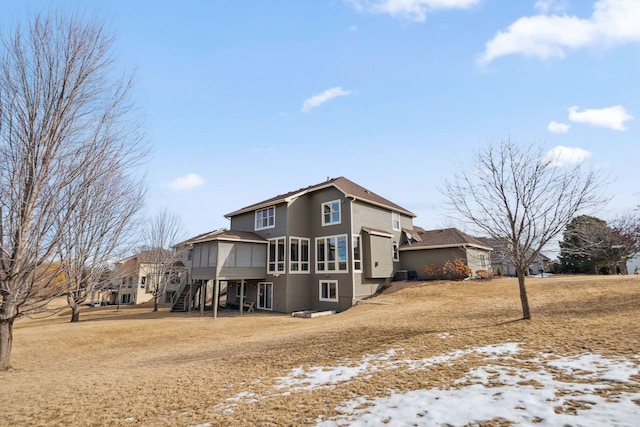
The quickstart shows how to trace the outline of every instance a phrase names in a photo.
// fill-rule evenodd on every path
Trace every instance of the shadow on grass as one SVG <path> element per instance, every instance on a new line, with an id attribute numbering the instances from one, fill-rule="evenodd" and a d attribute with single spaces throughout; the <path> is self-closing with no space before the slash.
<path id="1" fill-rule="evenodd" d="M 98 308 L 87 308 L 81 312 L 80 318 L 80 322 L 93 322 L 123 320 L 147 320 L 171 318 L 179 319 L 200 318 L 213 320 L 213 311 L 211 306 L 205 308 L 203 313 L 198 309 L 187 312 L 172 312 L 166 307 L 162 307 L 156 312 L 153 311 L 153 306 L 148 307 L 132 306 L 121 306 L 119 310 L 113 306 L 107 306 Z M 226 318 L 241 317 L 239 310 L 223 307 L 219 307 L 217 314 L 219 318 Z M 244 312 L 243 316 L 275 316 L 284 314 L 268 312 L 255 311 L 248 313 Z M 70 313 L 66 316 L 70 316 Z"/>

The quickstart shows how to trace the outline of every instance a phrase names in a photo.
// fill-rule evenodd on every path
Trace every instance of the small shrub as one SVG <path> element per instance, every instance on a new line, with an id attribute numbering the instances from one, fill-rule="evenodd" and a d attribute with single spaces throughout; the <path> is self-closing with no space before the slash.
<path id="1" fill-rule="evenodd" d="M 504 274 L 503 270 L 499 267 L 498 266 L 496 273 L 498 277 L 503 277 L 504 275 Z"/>
<path id="2" fill-rule="evenodd" d="M 420 275 L 432 280 L 445 277 L 447 271 L 445 267 L 440 266 L 433 261 L 429 266 L 425 266 L 421 267 L 419 271 Z"/>
<path id="3" fill-rule="evenodd" d="M 451 280 L 461 280 L 468 277 L 472 275 L 472 271 L 461 259 L 457 258 L 453 261 L 447 260 L 444 265 Z"/>
<path id="4" fill-rule="evenodd" d="M 476 275 L 477 279 L 482 280 L 490 280 L 493 278 L 493 274 L 491 270 L 484 269 L 480 269 L 476 271 Z"/>

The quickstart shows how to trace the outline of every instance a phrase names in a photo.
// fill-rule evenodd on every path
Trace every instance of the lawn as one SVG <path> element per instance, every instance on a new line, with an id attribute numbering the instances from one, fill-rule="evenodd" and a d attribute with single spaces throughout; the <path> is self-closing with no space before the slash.
<path id="1" fill-rule="evenodd" d="M 169 313 L 166 307 L 153 314 L 150 306 L 84 308 L 79 323 L 70 324 L 67 311 L 45 319 L 19 319 L 14 330 L 13 370 L 0 374 L 1 425 L 168 425 L 191 426 L 243 425 L 449 425 L 453 426 L 560 425 L 635 425 L 640 417 L 640 276 L 557 276 L 527 281 L 533 320 L 522 321 L 516 278 L 483 282 L 431 282 L 408 287 L 398 285 L 383 294 L 336 315 L 304 319 L 269 313 L 251 313 L 241 317 L 229 312 L 214 321 L 209 315 Z"/>

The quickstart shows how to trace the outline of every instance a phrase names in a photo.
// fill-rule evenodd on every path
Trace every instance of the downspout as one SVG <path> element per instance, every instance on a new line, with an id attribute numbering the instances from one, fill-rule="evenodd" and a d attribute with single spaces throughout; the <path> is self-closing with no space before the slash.
<path id="1" fill-rule="evenodd" d="M 353 245 L 354 230 L 353 227 L 353 202 L 355 201 L 355 197 L 347 195 L 347 198 L 350 202 L 349 206 L 350 228 L 348 248 L 350 248 L 350 253 L 347 258 L 351 260 L 350 265 L 351 276 L 352 284 L 351 282 L 352 290 L 352 299 L 351 306 L 355 305 L 356 301 L 355 278 L 355 274 L 353 254 L 354 254 Z M 360 251 L 362 252 L 362 241 L 360 241 Z M 361 255 L 361 264 L 362 262 L 362 254 Z"/>

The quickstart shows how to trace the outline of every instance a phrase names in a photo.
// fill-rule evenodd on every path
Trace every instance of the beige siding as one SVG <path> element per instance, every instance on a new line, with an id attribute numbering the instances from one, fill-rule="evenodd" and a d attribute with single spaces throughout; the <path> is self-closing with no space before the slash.
<path id="1" fill-rule="evenodd" d="M 490 258 L 490 253 L 486 251 L 472 248 L 467 248 L 467 264 L 472 271 L 472 274 L 475 275 L 478 270 L 487 270 L 491 271 Z M 484 263 L 482 262 L 484 257 Z"/>

